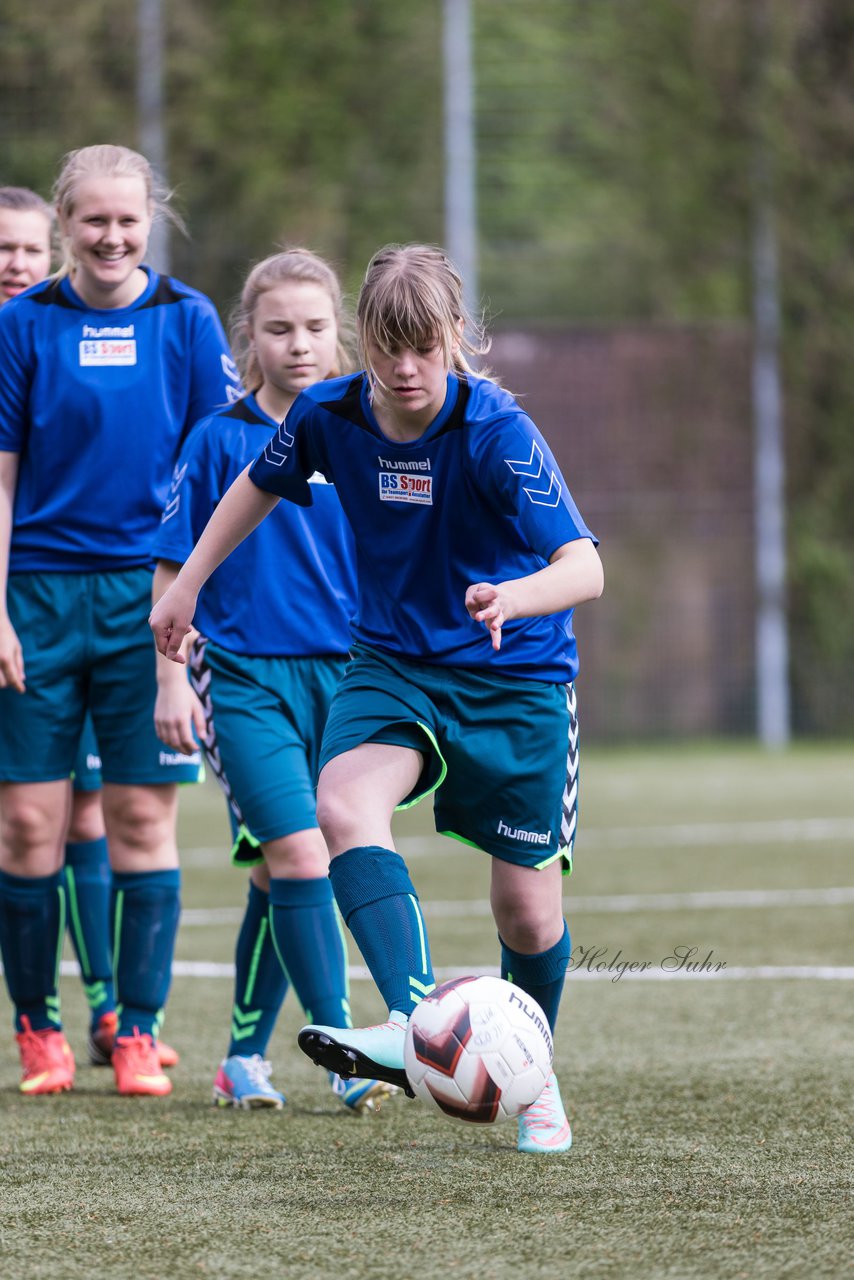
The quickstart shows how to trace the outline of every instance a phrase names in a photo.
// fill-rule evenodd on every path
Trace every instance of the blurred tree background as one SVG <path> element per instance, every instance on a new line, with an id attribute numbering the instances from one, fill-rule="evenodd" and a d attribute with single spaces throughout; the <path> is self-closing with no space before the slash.
<path id="1" fill-rule="evenodd" d="M 854 729 L 854 359 L 854 6 L 833 0 L 769 0 L 768 91 L 757 106 L 755 32 L 743 0 L 473 0 L 480 289 L 494 329 L 632 325 L 735 326 L 749 339 L 751 156 L 759 127 L 770 146 L 780 255 L 789 535 L 789 595 L 795 728 L 802 732 L 849 733 Z M 279 243 L 308 243 L 334 260 L 353 293 L 372 250 L 387 240 L 443 240 L 442 0 L 164 0 L 168 175 L 191 238 L 173 240 L 173 270 L 228 311 L 248 265 Z M 0 181 L 49 190 L 64 151 L 99 140 L 137 145 L 135 10 L 92 0 L 4 0 L 0 49 Z"/>

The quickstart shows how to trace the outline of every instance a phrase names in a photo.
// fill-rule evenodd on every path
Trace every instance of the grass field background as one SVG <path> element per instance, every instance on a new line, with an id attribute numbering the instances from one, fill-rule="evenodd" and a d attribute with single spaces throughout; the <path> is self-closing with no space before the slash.
<path id="1" fill-rule="evenodd" d="M 18 1278 L 322 1277 L 614 1278 L 843 1277 L 852 1275 L 851 1226 L 854 748 L 805 746 L 775 757 L 741 745 L 587 752 L 583 764 L 582 832 L 565 900 L 575 951 L 558 1029 L 555 1061 L 573 1124 L 574 1147 L 566 1157 L 518 1156 L 513 1126 L 471 1127 L 433 1116 L 417 1103 L 399 1097 L 365 1120 L 347 1115 L 294 1042 L 301 1016 L 291 993 L 269 1051 L 290 1105 L 281 1113 L 218 1112 L 209 1104 L 213 1074 L 226 1045 L 232 989 L 228 974 L 246 879 L 227 865 L 225 810 L 210 784 L 183 794 L 181 820 L 185 912 L 164 1036 L 182 1052 L 170 1099 L 118 1099 L 109 1073 L 85 1066 L 86 1011 L 77 979 L 63 977 L 63 1012 L 80 1067 L 72 1095 L 26 1100 L 17 1093 L 18 1063 L 11 1032 L 0 1043 L 0 1276 Z M 486 905 L 487 859 L 465 846 L 436 836 L 424 804 L 400 819 L 397 833 L 424 903 L 436 968 L 443 974 L 497 965 L 497 943 Z M 354 1018 L 373 1022 L 385 1011 L 352 948 Z M 668 958 L 694 947 L 693 962 L 727 966 L 716 973 L 667 976 Z M 622 962 L 647 969 L 617 977 Z"/>

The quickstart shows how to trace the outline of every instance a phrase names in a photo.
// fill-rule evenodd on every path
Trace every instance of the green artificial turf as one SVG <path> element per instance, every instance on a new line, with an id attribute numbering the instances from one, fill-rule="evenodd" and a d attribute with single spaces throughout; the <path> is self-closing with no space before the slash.
<path id="1" fill-rule="evenodd" d="M 755 976 L 758 966 L 851 966 L 851 904 L 622 911 L 585 907 L 585 900 L 613 895 L 853 886 L 849 839 L 759 840 L 755 823 L 825 817 L 854 821 L 850 784 L 854 750 L 804 748 L 773 758 L 743 747 L 706 746 L 681 751 L 591 752 L 585 763 L 584 827 L 574 874 L 565 885 L 574 945 L 658 966 L 676 945 L 694 945 L 747 976 L 645 981 L 574 974 L 569 980 L 558 1030 L 556 1063 L 573 1125 L 574 1147 L 565 1157 L 523 1157 L 514 1152 L 514 1126 L 471 1127 L 439 1117 L 401 1096 L 364 1120 L 345 1113 L 317 1069 L 294 1046 L 301 1015 L 290 997 L 270 1047 L 275 1081 L 290 1097 L 283 1113 L 216 1111 L 209 1089 L 226 1041 L 231 992 L 228 978 L 177 977 L 164 1035 L 183 1055 L 168 1099 L 118 1099 L 110 1072 L 85 1066 L 85 1009 L 77 980 L 63 978 L 65 1026 L 80 1063 L 72 1095 L 25 1100 L 17 1093 L 17 1058 L 10 1036 L 0 1047 L 0 1275 L 10 1280 L 205 1277 L 417 1277 L 422 1280 L 588 1277 L 592 1280 L 843 1277 L 851 1274 L 851 981 Z M 401 820 L 400 833 L 424 902 L 437 966 L 460 969 L 497 961 L 494 926 L 481 907 L 488 891 L 483 856 L 432 835 L 424 806 Z M 241 906 L 246 880 L 211 852 L 227 842 L 221 799 L 207 786 L 184 794 L 181 821 L 186 907 L 195 910 Z M 742 823 L 740 840 L 684 844 L 619 844 L 620 829 Z M 236 922 L 182 928 L 179 960 L 231 961 Z M 356 1021 L 374 1020 L 383 1010 L 370 982 L 355 981 L 352 992 Z M 471 914 L 451 916 L 440 904 L 468 900 Z"/>

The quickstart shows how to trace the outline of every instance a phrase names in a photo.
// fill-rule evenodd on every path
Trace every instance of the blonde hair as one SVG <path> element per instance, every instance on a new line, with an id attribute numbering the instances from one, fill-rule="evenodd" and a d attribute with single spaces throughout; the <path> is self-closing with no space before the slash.
<path id="1" fill-rule="evenodd" d="M 333 268 L 320 256 L 305 248 L 292 247 L 270 256 L 255 265 L 245 281 L 240 298 L 230 317 L 229 334 L 234 355 L 244 385 L 250 392 L 259 389 L 264 380 L 252 341 L 252 323 L 261 295 L 280 285 L 291 282 L 316 284 L 327 292 L 332 302 L 337 331 L 336 364 L 327 376 L 334 377 L 349 371 L 352 361 L 347 343 L 349 324 L 345 315 L 341 285 Z"/>
<path id="2" fill-rule="evenodd" d="M 44 216 L 50 230 L 54 221 L 54 209 L 40 195 L 28 188 L 9 186 L 2 186 L 0 190 L 0 208 L 16 211 L 36 211 Z"/>
<path id="3" fill-rule="evenodd" d="M 357 304 L 356 319 L 360 358 L 371 376 L 375 377 L 367 353 L 368 344 L 374 344 L 388 355 L 401 346 L 415 349 L 441 345 L 446 367 L 461 372 L 471 371 L 465 355 L 483 356 L 491 346 L 481 324 L 468 314 L 464 305 L 462 280 L 453 263 L 440 247 L 426 244 L 391 245 L 379 249 L 369 263 Z"/>
<path id="4" fill-rule="evenodd" d="M 147 159 L 139 153 L 123 146 L 107 144 L 99 144 L 71 151 L 64 157 L 53 191 L 54 201 L 61 223 L 69 218 L 73 211 L 77 187 L 80 182 L 91 177 L 137 178 L 142 181 L 152 221 L 165 217 L 181 230 L 185 230 L 182 218 L 170 207 L 171 192 L 159 181 Z M 61 227 L 61 241 L 63 264 L 59 274 L 67 274 L 74 264 L 68 240 Z"/>

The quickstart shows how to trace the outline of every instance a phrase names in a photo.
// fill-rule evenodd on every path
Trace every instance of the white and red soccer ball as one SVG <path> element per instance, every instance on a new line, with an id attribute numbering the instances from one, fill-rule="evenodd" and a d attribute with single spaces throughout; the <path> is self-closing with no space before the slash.
<path id="1" fill-rule="evenodd" d="M 438 987 L 416 1006 L 409 1020 L 404 1047 L 405 1072 L 416 1096 L 450 1117 L 477 1123 L 488 1123 L 516 1117 L 537 1099 L 549 1078 L 553 1055 L 552 1037 L 545 1015 L 537 1003 L 513 983 L 491 976 L 457 978 Z"/>

